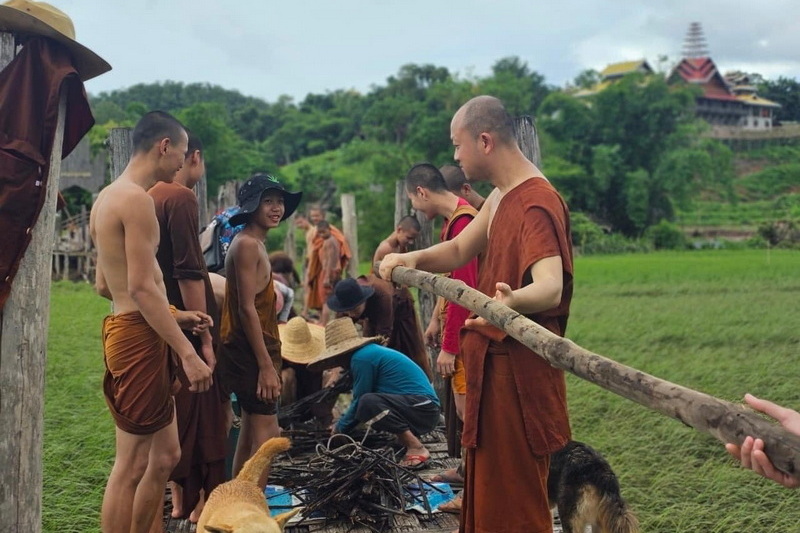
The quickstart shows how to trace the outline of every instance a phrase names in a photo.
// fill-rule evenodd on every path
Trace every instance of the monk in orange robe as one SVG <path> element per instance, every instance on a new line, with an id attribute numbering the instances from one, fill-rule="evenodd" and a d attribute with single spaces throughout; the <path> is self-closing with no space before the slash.
<path id="1" fill-rule="evenodd" d="M 438 272 L 451 271 L 481 253 L 483 258 L 477 287 L 485 294 L 532 319 L 559 336 L 565 334 L 573 286 L 572 251 L 568 210 L 560 196 L 534 164 L 526 159 L 515 141 L 513 121 L 498 98 L 479 96 L 459 108 L 450 125 L 455 158 L 470 181 L 484 180 L 496 187 L 474 220 L 456 238 L 426 249 L 404 254 L 389 254 L 381 264 L 380 273 L 387 280 L 396 265 Z M 552 533 L 552 523 L 547 494 L 549 455 L 563 447 L 570 438 L 564 373 L 483 319 L 469 319 L 462 330 L 460 347 L 466 368 L 467 387 L 463 442 L 467 450 L 465 487 L 460 528 L 461 533 Z"/>

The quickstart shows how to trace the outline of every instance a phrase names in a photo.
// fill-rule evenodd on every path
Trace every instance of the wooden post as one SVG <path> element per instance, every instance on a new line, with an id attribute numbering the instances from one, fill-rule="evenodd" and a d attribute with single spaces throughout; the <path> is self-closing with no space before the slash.
<path id="1" fill-rule="evenodd" d="M 284 241 L 284 251 L 289 257 L 293 263 L 296 262 L 297 257 L 296 240 L 296 233 L 295 212 L 286 220 L 287 228 L 287 232 Z"/>
<path id="2" fill-rule="evenodd" d="M 420 323 L 423 332 L 427 327 L 431 318 L 436 309 L 437 296 L 429 291 L 420 289 L 418 292 Z M 433 245 L 433 223 L 421 212 L 416 212 L 415 215 L 420 224 L 421 228 L 419 235 L 415 240 L 415 249 L 422 249 L 427 248 Z M 436 370 L 436 360 L 438 356 L 438 350 L 428 347 L 428 353 L 434 378 L 434 387 L 440 399 L 444 400 L 446 384 L 443 378 Z"/>
<path id="3" fill-rule="evenodd" d="M 399 224 L 400 219 L 401 219 L 408 214 L 409 207 L 409 200 L 406 191 L 404 181 L 401 180 L 396 183 L 395 200 L 395 205 L 394 226 L 392 230 L 396 229 Z"/>
<path id="4" fill-rule="evenodd" d="M 207 181 L 206 174 L 205 173 L 194 187 L 194 191 L 198 199 L 199 226 L 202 230 L 210 221 L 209 219 L 208 208 Z"/>
<path id="5" fill-rule="evenodd" d="M 515 136 L 519 146 L 525 156 L 538 167 L 541 162 L 541 155 L 535 123 L 531 116 L 526 115 L 514 118 L 514 124 Z"/>
<path id="6" fill-rule="evenodd" d="M 132 128 L 112 128 L 109 134 L 109 149 L 111 160 L 111 170 L 113 180 L 117 179 L 126 167 L 133 151 L 132 132 Z"/>
<path id="7" fill-rule="evenodd" d="M 66 93 L 61 93 L 58 106 L 58 115 L 45 191 L 45 201 L 35 225 L 31 228 L 32 239 L 23 257 L 4 308 L 0 313 L 0 422 L 0 495 L 0 531 L 40 532 L 42 527 L 41 515 L 42 489 L 42 452 L 44 385 L 49 318 L 51 274 L 56 212 L 66 108 Z M 0 32 L 0 70 L 4 69 L 16 53 L 14 35 Z"/>
<path id="8" fill-rule="evenodd" d="M 355 278 L 359 276 L 359 256 L 357 226 L 357 216 L 355 198 L 354 194 L 342 194 L 340 199 L 341 203 L 343 232 L 352 252 L 352 257 L 347 268 L 347 273 L 350 277 Z"/>

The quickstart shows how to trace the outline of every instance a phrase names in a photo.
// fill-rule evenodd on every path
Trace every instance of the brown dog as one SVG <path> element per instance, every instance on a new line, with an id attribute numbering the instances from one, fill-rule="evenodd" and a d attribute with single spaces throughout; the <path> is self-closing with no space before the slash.
<path id="1" fill-rule="evenodd" d="M 197 525 L 197 532 L 226 533 L 281 533 L 287 521 L 297 513 L 299 508 L 271 518 L 263 487 L 259 486 L 259 479 L 264 471 L 268 468 L 276 455 L 290 448 L 290 441 L 285 438 L 271 438 L 261 446 L 254 456 L 247 461 L 235 479 L 220 485 L 213 490 L 202 512 Z"/>
<path id="2" fill-rule="evenodd" d="M 621 495 L 618 481 L 608 462 L 596 451 L 584 443 L 571 440 L 563 449 L 553 454 L 551 458 L 548 481 L 548 494 L 551 508 L 557 507 L 564 533 L 584 533 L 586 526 L 592 526 L 592 533 L 639 533 L 639 526 L 637 518 L 627 506 Z"/>

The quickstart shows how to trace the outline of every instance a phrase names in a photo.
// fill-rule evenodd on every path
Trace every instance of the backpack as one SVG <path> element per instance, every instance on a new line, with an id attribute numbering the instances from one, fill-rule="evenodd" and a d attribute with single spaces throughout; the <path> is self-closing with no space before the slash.
<path id="1" fill-rule="evenodd" d="M 214 216 L 211 222 L 200 232 L 200 242 L 204 257 L 205 262 L 209 272 L 217 273 L 224 270 L 225 258 L 227 251 L 234 236 L 244 228 L 244 224 L 233 227 L 229 223 L 229 219 L 239 212 L 239 207 L 235 206 L 223 210 Z"/>

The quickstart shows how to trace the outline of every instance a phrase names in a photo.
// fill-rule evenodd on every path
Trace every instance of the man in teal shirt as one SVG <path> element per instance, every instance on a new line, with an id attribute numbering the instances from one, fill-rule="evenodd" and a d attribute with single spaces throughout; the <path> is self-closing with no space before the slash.
<path id="1" fill-rule="evenodd" d="M 334 433 L 349 433 L 360 423 L 367 422 L 386 410 L 386 414 L 371 424 L 374 429 L 396 434 L 399 442 L 406 447 L 406 456 L 401 464 L 408 467 L 419 467 L 430 458 L 430 454 L 418 437 L 433 430 L 439 422 L 440 408 L 439 400 L 428 378 L 418 365 L 407 356 L 397 351 L 378 344 L 380 337 L 364 337 L 359 336 L 352 321 L 348 316 L 330 321 L 326 327 L 326 351 L 309 363 L 310 370 L 322 370 L 339 366 L 349 367 L 353 381 L 353 399 L 349 408 L 334 427 Z"/>

